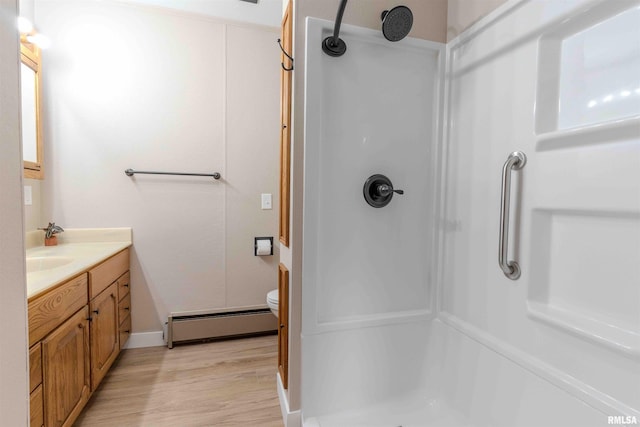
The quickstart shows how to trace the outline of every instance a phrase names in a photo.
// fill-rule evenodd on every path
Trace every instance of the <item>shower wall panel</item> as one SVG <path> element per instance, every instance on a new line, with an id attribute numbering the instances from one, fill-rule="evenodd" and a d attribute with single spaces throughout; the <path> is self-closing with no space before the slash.
<path id="1" fill-rule="evenodd" d="M 606 415 L 640 415 L 640 175 L 640 106 L 638 1 L 617 1 L 511 2 L 504 9 L 448 45 L 448 121 L 445 223 L 456 225 L 443 230 L 445 258 L 440 319 L 551 382 Z M 498 265 L 502 167 L 511 151 L 522 150 L 528 158 L 523 169 L 513 173 L 509 259 L 518 260 L 523 274 L 516 282 L 505 277 Z"/>
<path id="2" fill-rule="evenodd" d="M 320 51 L 320 41 L 330 32 L 330 23 L 311 19 L 308 25 L 306 134 L 305 139 L 305 286 L 309 285 L 314 300 L 313 311 L 318 324 L 339 323 L 429 311 L 431 232 L 429 226 L 433 220 L 433 141 L 436 137 L 434 109 L 437 105 L 439 44 L 409 39 L 394 45 L 384 40 L 379 32 L 346 27 L 341 35 L 348 43 L 348 53 L 336 59 Z M 404 190 L 404 195 L 394 195 L 390 204 L 383 208 L 373 208 L 366 203 L 363 194 L 363 184 L 372 174 L 382 174 L 390 178 L 395 188 Z"/>
<path id="3" fill-rule="evenodd" d="M 340 36 L 347 44 L 347 54 L 338 58 L 327 56 L 321 49 L 321 41 L 334 30 L 331 22 L 308 18 L 307 24 L 305 139 L 305 182 L 303 288 L 303 382 L 314 386 L 303 390 L 304 412 L 322 411 L 387 395 L 402 384 L 416 383 L 415 373 L 424 362 L 425 345 L 418 345 L 407 331 L 425 331 L 426 321 L 432 314 L 434 273 L 432 267 L 434 218 L 436 142 L 439 138 L 438 115 L 440 109 L 443 44 L 412 39 L 390 44 L 380 32 L 344 25 Z M 395 194 L 387 206 L 378 209 L 368 205 L 363 194 L 364 182 L 373 174 L 384 174 L 405 194 Z M 355 345 L 363 358 L 372 353 L 368 361 L 349 360 L 357 369 L 346 369 L 347 359 L 331 357 L 338 349 Z M 399 347 L 405 346 L 412 356 L 403 359 L 393 358 L 383 337 L 394 337 Z M 392 375 L 378 375 L 395 360 L 404 361 Z M 324 369 L 319 371 L 314 361 L 322 362 Z M 331 384 L 344 384 L 338 390 Z M 314 379 L 320 371 L 323 378 Z"/>

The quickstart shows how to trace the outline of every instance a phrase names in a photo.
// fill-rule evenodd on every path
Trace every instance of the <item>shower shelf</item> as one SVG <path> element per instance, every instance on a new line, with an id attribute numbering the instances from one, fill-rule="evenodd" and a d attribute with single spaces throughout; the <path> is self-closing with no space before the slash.
<path id="1" fill-rule="evenodd" d="M 538 134 L 537 151 L 547 151 L 557 149 L 579 146 L 608 143 L 614 143 L 635 138 L 637 138 L 638 132 L 640 128 L 640 115 L 631 116 L 631 117 L 561 130 Z"/>
<path id="2" fill-rule="evenodd" d="M 574 310 L 569 310 L 544 303 L 530 301 L 527 303 L 529 316 L 534 319 L 562 329 L 605 346 L 613 350 L 621 352 L 636 358 L 640 358 L 640 334 L 613 324 L 602 319 L 597 319 L 593 317 L 579 314 Z"/>

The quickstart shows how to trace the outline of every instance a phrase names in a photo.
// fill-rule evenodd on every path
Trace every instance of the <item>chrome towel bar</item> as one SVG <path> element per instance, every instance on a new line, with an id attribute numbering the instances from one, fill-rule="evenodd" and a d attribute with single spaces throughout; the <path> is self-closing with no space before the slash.
<path id="1" fill-rule="evenodd" d="M 143 174 L 166 175 L 189 176 L 197 176 L 212 177 L 216 180 L 219 180 L 221 177 L 220 173 L 216 172 L 212 174 L 192 173 L 170 172 L 146 171 L 137 171 L 132 169 L 128 169 L 124 171 L 126 175 L 131 177 L 135 174 Z"/>
<path id="2" fill-rule="evenodd" d="M 499 246 L 498 258 L 500 267 L 507 278 L 513 280 L 517 280 L 521 274 L 521 269 L 516 261 L 508 261 L 509 222 L 510 199 L 511 183 L 511 174 L 512 170 L 519 170 L 523 168 L 526 163 L 526 155 L 522 152 L 517 151 L 510 154 L 503 167 L 502 174 L 501 204 L 500 215 Z"/>

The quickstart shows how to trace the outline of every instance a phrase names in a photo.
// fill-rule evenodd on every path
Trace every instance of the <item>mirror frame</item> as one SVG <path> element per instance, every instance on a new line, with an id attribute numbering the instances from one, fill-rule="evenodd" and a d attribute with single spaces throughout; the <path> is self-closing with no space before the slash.
<path id="1" fill-rule="evenodd" d="M 36 138 L 37 162 L 23 161 L 24 178 L 37 179 L 43 180 L 44 176 L 43 159 L 44 161 L 43 150 L 42 123 L 41 122 L 41 89 L 42 85 L 41 66 L 41 60 L 40 49 L 34 44 L 28 42 L 24 36 L 22 36 L 20 45 L 21 59 L 22 64 L 26 65 L 34 71 L 36 75 L 35 99 L 36 113 Z"/>

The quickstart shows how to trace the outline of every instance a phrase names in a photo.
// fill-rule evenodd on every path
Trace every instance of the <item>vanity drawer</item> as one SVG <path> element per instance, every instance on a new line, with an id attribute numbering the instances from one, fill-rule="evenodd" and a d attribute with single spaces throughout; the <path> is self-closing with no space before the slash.
<path id="1" fill-rule="evenodd" d="M 40 384 L 30 395 L 30 427 L 42 427 L 44 423 L 43 393 L 43 388 Z"/>
<path id="2" fill-rule="evenodd" d="M 124 321 L 126 317 L 130 315 L 131 303 L 131 296 L 132 295 L 128 294 L 119 302 L 119 324 L 120 324 Z"/>
<path id="3" fill-rule="evenodd" d="M 89 294 L 91 300 L 98 295 L 112 283 L 129 270 L 129 249 L 125 249 L 125 250 L 115 255 L 89 271 Z"/>
<path id="4" fill-rule="evenodd" d="M 122 349 L 125 345 L 128 339 L 131 334 L 131 316 L 127 316 L 120 325 L 119 341 L 120 349 Z"/>
<path id="5" fill-rule="evenodd" d="M 30 349 L 29 354 L 30 390 L 32 393 L 38 385 L 42 383 L 42 360 L 41 343 L 38 343 Z"/>
<path id="6" fill-rule="evenodd" d="M 130 290 L 130 272 L 126 272 L 125 274 L 121 276 L 118 280 L 118 297 L 119 301 L 123 299 L 125 296 L 129 294 Z"/>
<path id="7" fill-rule="evenodd" d="M 47 293 L 33 300 L 28 303 L 29 341 L 30 346 L 39 341 L 47 335 L 54 329 L 88 303 L 87 278 L 87 274 L 82 274 Z"/>

